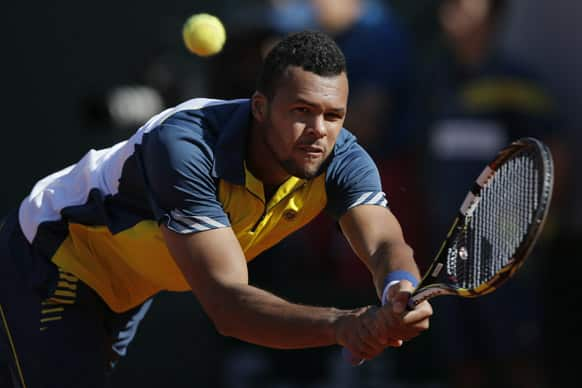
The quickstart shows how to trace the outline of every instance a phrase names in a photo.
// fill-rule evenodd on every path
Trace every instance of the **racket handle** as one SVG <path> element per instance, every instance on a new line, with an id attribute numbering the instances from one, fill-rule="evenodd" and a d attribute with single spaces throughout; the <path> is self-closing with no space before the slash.
<path id="1" fill-rule="evenodd" d="M 422 292 L 422 291 L 418 293 L 414 292 L 409 299 L 407 305 L 407 310 L 411 311 L 415 309 L 417 305 L 429 299 L 435 295 L 434 291 L 431 295 L 431 293 Z"/>
<path id="2" fill-rule="evenodd" d="M 358 357 L 353 354 L 352 353 L 349 349 L 343 347 L 342 352 L 342 358 L 351 365 L 356 366 L 362 365 L 363 364 L 365 360 Z"/>
<path id="3" fill-rule="evenodd" d="M 412 296 L 406 305 L 406 309 L 407 311 L 411 311 L 415 309 L 415 308 L 418 303 L 415 303 L 415 301 Z"/>

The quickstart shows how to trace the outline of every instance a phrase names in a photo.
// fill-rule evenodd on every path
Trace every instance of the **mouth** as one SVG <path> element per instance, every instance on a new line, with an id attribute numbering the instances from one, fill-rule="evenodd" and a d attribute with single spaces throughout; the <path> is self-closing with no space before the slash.
<path id="1" fill-rule="evenodd" d="M 324 153 L 325 152 L 323 148 L 318 146 L 312 145 L 302 145 L 298 146 L 298 149 L 309 157 L 315 158 L 317 157 L 321 157 Z"/>

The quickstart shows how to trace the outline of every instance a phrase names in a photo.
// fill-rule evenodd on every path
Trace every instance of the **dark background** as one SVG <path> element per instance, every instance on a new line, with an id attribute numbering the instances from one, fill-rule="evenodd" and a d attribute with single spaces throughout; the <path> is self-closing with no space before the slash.
<path id="1" fill-rule="evenodd" d="M 195 12 L 209 12 L 222 16 L 228 29 L 238 23 L 255 22 L 251 5 L 258 1 L 156 1 L 117 1 L 83 2 L 62 0 L 52 4 L 48 2 L 11 2 L 4 5 L 2 15 L 2 139 L 0 143 L 0 170 L 2 174 L 0 193 L 0 214 L 16 206 L 38 179 L 75 161 L 90 148 L 105 147 L 128 136 L 128 130 L 88 124 L 86 104 L 92 97 L 97 99 L 116 85 L 142 82 L 145 64 L 152 58 L 161 56 L 171 63 L 175 77 L 182 80 L 185 92 L 191 96 L 205 96 L 209 60 L 189 55 L 182 46 L 180 29 L 186 17 Z M 337 349 L 286 352 L 261 350 L 217 335 L 191 294 L 163 294 L 158 297 L 135 342 L 129 349 L 129 357 L 121 362 L 114 380 L 116 386 L 157 387 L 165 385 L 170 387 L 219 387 L 233 370 L 245 369 L 249 375 L 267 361 L 277 366 L 272 373 L 292 376 L 309 381 L 310 376 L 325 374 L 347 385 L 350 379 L 361 379 L 362 383 L 354 386 L 382 386 L 374 379 L 390 374 L 394 366 L 388 363 L 367 366 L 355 373 L 338 362 L 324 372 L 323 358 L 334 359 Z M 564 139 L 572 151 L 572 173 L 567 182 L 568 197 L 560 224 L 566 244 L 556 245 L 550 266 L 557 274 L 547 293 L 554 317 L 548 327 L 548 340 L 558 353 L 578 350 L 580 335 L 575 325 L 581 306 L 571 295 L 580 295 L 575 274 L 581 260 L 577 240 L 582 227 L 581 180 L 582 153 L 576 152 L 582 143 L 582 110 L 580 104 L 582 93 L 582 55 L 582 3 L 568 0 L 515 0 L 511 8 L 510 21 L 504 33 L 503 44 L 540 68 L 557 98 L 565 119 Z M 416 34 L 418 48 L 429 50 L 434 23 L 434 1 L 423 0 L 414 2 L 392 1 Z M 266 278 L 253 279 L 283 294 L 293 294 L 299 287 L 317 283 L 322 274 L 306 273 L 305 278 L 275 285 Z M 440 373 L 432 367 L 428 358 L 418 364 L 423 386 L 439 386 Z M 285 386 L 254 382 L 250 378 L 228 386 Z M 329 290 L 311 298 L 321 304 L 333 299 L 333 292 Z M 238 369 L 224 366 L 233 359 L 249 361 Z M 420 339 L 410 354 L 419 354 L 427 340 Z M 409 379 L 410 383 L 390 386 L 422 386 Z M 257 262 L 254 267 L 266 266 L 270 270 L 268 264 Z M 279 362 L 282 353 L 290 357 Z"/>

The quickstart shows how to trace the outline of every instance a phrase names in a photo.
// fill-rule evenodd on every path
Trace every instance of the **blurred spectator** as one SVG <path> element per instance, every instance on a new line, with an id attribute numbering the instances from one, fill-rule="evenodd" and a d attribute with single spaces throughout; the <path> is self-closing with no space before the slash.
<path id="1" fill-rule="evenodd" d="M 544 89 L 543 83 L 532 69 L 498 48 L 496 39 L 508 1 L 501 0 L 441 0 L 438 14 L 446 48 L 422 80 L 418 94 L 423 97 L 424 120 L 421 124 L 420 149 L 426 157 L 424 170 L 426 201 L 432 226 L 430 231 L 431 245 L 436 251 L 470 185 L 496 152 L 511 141 L 524 136 L 537 137 L 557 147 L 556 128 L 559 124 L 552 99 Z M 434 302 L 436 317 L 432 334 L 437 352 L 435 356 L 449 368 L 452 388 L 477 387 L 545 387 L 542 365 L 542 316 L 540 266 L 545 244 L 543 240 L 517 277 L 497 291 L 483 298 L 473 300 L 451 297 L 436 298 Z"/>

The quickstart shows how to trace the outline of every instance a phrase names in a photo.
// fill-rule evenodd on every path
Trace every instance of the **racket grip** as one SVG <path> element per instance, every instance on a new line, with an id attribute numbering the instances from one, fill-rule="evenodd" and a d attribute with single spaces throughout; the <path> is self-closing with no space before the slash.
<path id="1" fill-rule="evenodd" d="M 406 305 L 406 309 L 407 311 L 411 311 L 415 309 L 416 305 L 414 301 L 411 297 Z"/>

